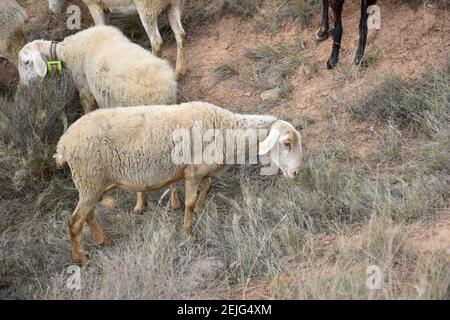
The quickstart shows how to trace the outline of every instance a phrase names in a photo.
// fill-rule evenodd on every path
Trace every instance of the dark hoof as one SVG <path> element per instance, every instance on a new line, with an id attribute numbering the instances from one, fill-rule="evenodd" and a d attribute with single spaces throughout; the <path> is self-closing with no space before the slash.
<path id="1" fill-rule="evenodd" d="M 72 257 L 75 263 L 76 262 L 78 264 L 83 266 L 87 264 L 88 263 L 90 258 L 88 253 L 84 252 L 85 251 L 81 251 L 75 254 L 72 254 Z"/>
<path id="2" fill-rule="evenodd" d="M 327 68 L 330 70 L 336 67 L 337 63 L 338 62 L 333 62 L 330 60 L 328 60 L 327 63 Z"/>
<path id="3" fill-rule="evenodd" d="M 316 39 L 318 42 L 325 41 L 327 38 L 328 40 L 329 35 L 330 35 L 329 31 L 325 31 L 319 30 L 316 34 Z"/>
<path id="4" fill-rule="evenodd" d="M 112 246 L 113 244 L 113 243 L 112 239 L 105 235 L 101 242 L 97 243 L 101 246 L 106 246 L 104 247 Z"/>
<path id="5" fill-rule="evenodd" d="M 355 56 L 354 64 L 357 66 L 361 65 L 362 61 L 363 61 L 363 57 L 361 56 L 357 56 L 356 58 Z"/>

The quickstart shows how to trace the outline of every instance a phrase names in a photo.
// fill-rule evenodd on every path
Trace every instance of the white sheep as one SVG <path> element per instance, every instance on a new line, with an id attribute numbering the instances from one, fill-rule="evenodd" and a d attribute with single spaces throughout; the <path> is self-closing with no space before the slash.
<path id="1" fill-rule="evenodd" d="M 93 18 L 96 25 L 105 25 L 104 11 L 107 9 L 113 13 L 118 13 L 127 15 L 134 14 L 139 14 L 141 20 L 151 43 L 152 51 L 155 55 L 160 56 L 163 42 L 158 27 L 158 17 L 166 8 L 167 11 L 169 23 L 175 35 L 177 46 L 177 52 L 176 73 L 177 79 L 184 75 L 186 70 L 185 61 L 184 45 L 185 37 L 185 32 L 181 22 L 181 15 L 184 4 L 184 0 L 82 0 L 87 6 Z M 61 13 L 63 0 L 49 0 L 49 8 L 53 13 L 57 14 Z"/>
<path id="2" fill-rule="evenodd" d="M 81 102 L 86 113 L 96 109 L 97 105 L 102 108 L 148 104 L 171 104 L 176 103 L 177 93 L 177 85 L 173 69 L 168 62 L 155 56 L 138 45 L 133 43 L 116 28 L 109 26 L 97 26 L 77 33 L 56 44 L 50 41 L 38 40 L 26 44 L 19 54 L 19 72 L 21 84 L 28 85 L 35 80 L 44 78 L 48 72 L 47 61 L 52 60 L 60 60 L 73 77 L 80 94 Z M 143 211 L 145 204 L 144 194 L 140 193 L 134 210 L 137 214 Z M 173 209 L 179 207 L 174 184 L 172 188 L 171 205 Z M 114 201 L 111 195 L 105 195 L 102 205 L 106 207 L 114 207 Z"/>
<path id="3" fill-rule="evenodd" d="M 22 47 L 26 44 L 25 29 L 25 24 L 27 21 L 27 15 L 24 9 L 14 0 L 0 0 L 0 57 L 4 57 L 12 63 L 17 66 L 18 62 L 18 54 Z"/>
<path id="4" fill-rule="evenodd" d="M 71 125 L 58 142 L 55 158 L 59 166 L 68 163 L 72 173 L 72 177 L 79 194 L 79 200 L 75 210 L 70 218 L 69 225 L 73 260 L 83 263 L 88 259 L 81 246 L 81 231 L 86 221 L 96 242 L 101 245 L 111 245 L 111 239 L 106 236 L 94 218 L 94 206 L 105 191 L 119 188 L 135 192 L 157 190 L 182 179 L 185 181 L 185 207 L 184 228 L 188 235 L 192 235 L 192 216 L 195 205 L 203 206 L 207 193 L 211 186 L 211 177 L 224 169 L 226 162 L 210 163 L 205 160 L 198 162 L 182 162 L 174 161 L 174 131 L 183 129 L 195 136 L 194 130 L 198 129 L 199 122 L 203 131 L 215 129 L 225 136 L 229 130 L 250 129 L 268 129 L 259 144 L 258 154 L 266 154 L 276 149 L 278 157 L 271 157 L 286 177 L 292 178 L 296 176 L 302 160 L 301 134 L 290 124 L 272 116 L 256 115 L 240 115 L 210 104 L 201 102 L 191 102 L 178 105 L 162 106 L 145 106 L 97 110 L 84 116 Z M 235 157 L 238 152 L 238 141 L 231 149 L 231 158 Z M 212 153 L 219 154 L 225 151 L 217 145 Z M 201 185 L 203 190 L 197 199 L 197 189 Z M 249 150 L 249 144 L 244 143 L 242 148 Z"/>

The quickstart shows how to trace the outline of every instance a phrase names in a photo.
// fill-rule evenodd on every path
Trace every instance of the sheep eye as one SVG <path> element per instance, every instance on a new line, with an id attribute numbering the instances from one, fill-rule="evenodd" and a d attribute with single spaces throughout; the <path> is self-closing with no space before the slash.
<path id="1" fill-rule="evenodd" d="M 284 144 L 285 148 L 290 150 L 292 146 L 293 145 L 289 142 L 285 142 Z"/>
<path id="2" fill-rule="evenodd" d="M 28 66 L 30 62 L 30 60 L 29 62 L 28 60 L 24 62 L 24 65 Z"/>

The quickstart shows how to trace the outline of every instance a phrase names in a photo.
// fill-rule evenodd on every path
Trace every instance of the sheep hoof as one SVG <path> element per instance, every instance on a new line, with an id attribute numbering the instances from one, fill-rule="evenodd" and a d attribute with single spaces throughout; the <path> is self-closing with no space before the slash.
<path id="1" fill-rule="evenodd" d="M 98 243 L 98 245 L 103 246 L 110 246 L 114 243 L 113 242 L 109 237 L 105 235 L 102 240 L 102 241 Z"/>
<path id="2" fill-rule="evenodd" d="M 161 57 L 162 55 L 162 46 L 158 46 L 160 47 L 153 49 L 153 46 L 152 49 L 152 54 L 157 57 Z"/>
<path id="3" fill-rule="evenodd" d="M 177 81 L 182 79 L 184 76 L 186 72 L 186 68 L 184 67 L 177 69 L 176 72 L 176 79 Z"/>
<path id="4" fill-rule="evenodd" d="M 172 210 L 176 210 L 180 208 L 181 206 L 179 202 L 180 201 L 173 201 L 175 202 L 171 202 L 170 205 L 170 209 Z"/>
<path id="5" fill-rule="evenodd" d="M 87 264 L 87 263 L 89 260 L 89 256 L 86 252 L 82 251 L 78 251 L 80 252 L 74 253 L 73 252 L 72 257 L 75 262 L 80 264 L 83 265 Z"/>
<path id="6" fill-rule="evenodd" d="M 205 201 L 204 200 L 201 200 L 197 201 L 196 207 L 199 209 L 203 209 L 205 205 Z"/>
<path id="7" fill-rule="evenodd" d="M 319 30 L 316 34 L 316 40 L 319 42 L 324 41 L 329 38 L 330 32 L 328 31 L 322 31 L 320 28 Z"/>
<path id="8" fill-rule="evenodd" d="M 104 208 L 108 209 L 112 209 L 115 208 L 115 201 L 113 197 L 109 196 L 105 197 L 103 197 L 100 202 L 100 205 Z"/>
<path id="9" fill-rule="evenodd" d="M 135 206 L 134 210 L 133 208 L 133 213 L 137 215 L 138 215 L 142 214 L 145 208 L 141 206 Z"/>

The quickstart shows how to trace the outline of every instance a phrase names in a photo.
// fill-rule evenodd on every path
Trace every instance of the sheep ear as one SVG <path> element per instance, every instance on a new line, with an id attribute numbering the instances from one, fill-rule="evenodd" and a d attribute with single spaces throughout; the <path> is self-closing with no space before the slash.
<path id="1" fill-rule="evenodd" d="M 47 65 L 44 60 L 43 60 L 39 51 L 35 50 L 32 51 L 33 66 L 34 70 L 37 74 L 39 77 L 43 78 L 46 76 L 47 72 Z"/>
<path id="2" fill-rule="evenodd" d="M 259 143 L 259 147 L 258 154 L 261 155 L 267 154 L 275 145 L 277 143 L 280 136 L 280 132 L 276 129 L 272 129 L 269 133 L 265 140 Z"/>

